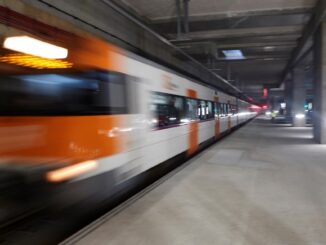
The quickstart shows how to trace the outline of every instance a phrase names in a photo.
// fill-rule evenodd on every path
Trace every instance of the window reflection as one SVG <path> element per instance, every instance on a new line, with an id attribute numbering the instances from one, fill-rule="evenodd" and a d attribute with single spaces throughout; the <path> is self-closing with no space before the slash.
<path id="1" fill-rule="evenodd" d="M 214 109 L 215 103 L 211 101 L 201 100 L 163 93 L 153 92 L 151 98 L 150 110 L 153 117 L 151 122 L 154 127 L 161 128 L 169 127 L 177 125 L 181 125 L 189 123 L 193 121 L 213 120 L 216 115 L 218 115 L 219 111 Z M 215 106 L 218 107 L 218 105 Z"/>

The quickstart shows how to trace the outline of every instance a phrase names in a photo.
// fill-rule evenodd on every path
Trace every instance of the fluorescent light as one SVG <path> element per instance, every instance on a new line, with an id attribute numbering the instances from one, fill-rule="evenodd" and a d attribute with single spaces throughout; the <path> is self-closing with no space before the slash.
<path id="1" fill-rule="evenodd" d="M 306 118 L 305 117 L 305 115 L 300 113 L 298 114 L 297 115 L 296 113 L 295 118 L 300 119 Z"/>
<path id="2" fill-rule="evenodd" d="M 224 50 L 222 51 L 226 58 L 226 59 L 233 60 L 241 59 L 245 59 L 241 50 Z"/>
<path id="3" fill-rule="evenodd" d="M 32 55 L 50 59 L 63 59 L 67 57 L 68 55 L 68 50 L 64 48 L 45 42 L 39 40 L 31 37 L 25 36 L 18 36 L 14 37 L 7 37 L 4 42 L 3 44 L 4 48 Z"/>
<path id="4" fill-rule="evenodd" d="M 266 51 L 271 51 L 275 49 L 275 46 L 265 46 L 264 49 Z"/>

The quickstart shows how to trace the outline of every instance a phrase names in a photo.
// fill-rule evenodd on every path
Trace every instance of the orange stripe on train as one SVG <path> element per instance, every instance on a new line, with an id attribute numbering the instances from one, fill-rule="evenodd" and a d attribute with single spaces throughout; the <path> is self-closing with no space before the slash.
<path id="1" fill-rule="evenodd" d="M 124 151 L 126 149 L 127 137 L 126 133 L 121 131 L 125 126 L 125 116 L 119 115 L 103 115 L 99 116 L 53 116 L 4 117 L 0 117 L 0 157 L 14 159 L 57 159 L 66 163 L 74 163 L 111 155 Z"/>
<path id="2" fill-rule="evenodd" d="M 190 155 L 197 151 L 198 147 L 198 122 L 196 121 L 192 121 L 194 122 L 191 122 L 189 127 L 188 150 L 187 154 Z M 196 99 L 197 97 L 197 93 L 195 90 L 189 89 L 187 91 L 187 97 L 193 98 Z"/>

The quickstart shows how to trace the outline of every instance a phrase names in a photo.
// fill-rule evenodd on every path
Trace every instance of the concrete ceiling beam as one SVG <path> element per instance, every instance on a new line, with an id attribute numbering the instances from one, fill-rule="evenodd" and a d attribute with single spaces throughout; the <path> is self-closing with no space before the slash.
<path id="1" fill-rule="evenodd" d="M 311 40 L 314 34 L 317 30 L 320 24 L 324 19 L 326 15 L 326 0 L 318 0 L 318 1 L 314 9 L 313 15 L 307 25 L 305 26 L 302 37 L 299 41 L 298 45 L 295 49 L 287 65 L 283 74 L 282 79 L 280 82 L 280 84 L 286 79 L 287 75 L 299 61 L 302 58 L 310 52 L 310 47 L 309 46 L 313 45 L 313 41 L 312 43 Z"/>
<path id="2" fill-rule="evenodd" d="M 310 12 L 299 13 L 301 14 L 275 15 L 260 15 L 250 16 L 234 17 L 230 17 L 223 19 L 218 19 L 195 21 L 190 18 L 189 21 L 189 27 L 190 32 L 204 31 L 211 30 L 234 29 L 250 28 L 259 27 L 271 27 L 291 25 L 305 25 L 308 21 L 310 17 Z M 156 30 L 163 34 L 166 33 L 177 33 L 177 27 L 175 23 L 177 23 L 178 19 L 174 20 L 174 19 L 168 22 L 156 24 L 151 24 L 151 27 Z"/>
<path id="3" fill-rule="evenodd" d="M 274 27 L 272 28 L 259 28 L 229 29 L 223 30 L 209 31 L 193 32 L 189 33 L 183 41 L 206 40 L 204 41 L 221 38 L 232 38 L 260 36 L 263 35 L 276 36 L 275 38 L 279 35 L 300 34 L 303 28 L 301 25 L 295 26 Z M 177 40 L 177 36 L 174 34 L 168 34 L 170 41 L 175 43 L 182 42 L 182 40 Z"/>

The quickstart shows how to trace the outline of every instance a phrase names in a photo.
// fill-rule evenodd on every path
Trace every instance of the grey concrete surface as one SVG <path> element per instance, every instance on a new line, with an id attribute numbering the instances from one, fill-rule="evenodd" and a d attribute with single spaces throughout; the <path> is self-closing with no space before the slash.
<path id="1" fill-rule="evenodd" d="M 311 128 L 298 128 L 287 126 L 273 125 L 259 118 L 237 131 L 189 161 L 188 165 L 180 171 L 98 227 L 80 240 L 77 244 L 101 244 L 165 245 L 178 244 L 267 245 L 289 245 L 326 244 L 326 146 L 314 143 Z"/>

